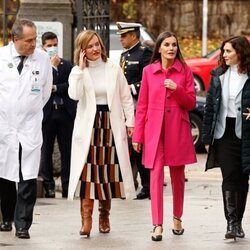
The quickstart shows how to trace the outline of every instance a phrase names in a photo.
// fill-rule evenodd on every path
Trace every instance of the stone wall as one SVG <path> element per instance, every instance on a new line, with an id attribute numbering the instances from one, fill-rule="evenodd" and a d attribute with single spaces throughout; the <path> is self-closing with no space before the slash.
<path id="1" fill-rule="evenodd" d="M 150 32 L 156 36 L 161 32 L 165 30 L 169 30 L 175 33 L 179 36 L 187 37 L 188 36 L 201 36 L 202 32 L 202 12 L 203 0 L 152 0 L 148 1 L 140 0 L 136 0 L 137 20 L 130 20 L 132 21 L 136 21 L 141 23 L 148 28 Z M 208 0 L 208 36 L 211 38 L 216 37 L 218 38 L 241 34 L 250 34 L 250 0 Z M 123 3 L 125 1 L 116 1 L 114 8 L 116 12 L 112 11 L 113 8 L 111 4 L 111 19 L 115 21 L 127 18 L 122 14 Z"/>
<path id="2" fill-rule="evenodd" d="M 72 5 L 69 0 L 20 0 L 20 6 L 18 14 L 18 18 L 28 18 L 34 21 L 47 21 L 51 22 L 55 21 L 63 23 L 63 57 L 66 59 L 71 60 L 72 58 L 73 45 L 72 36 L 73 38 L 72 32 L 73 34 L 72 26 L 73 22 Z"/>

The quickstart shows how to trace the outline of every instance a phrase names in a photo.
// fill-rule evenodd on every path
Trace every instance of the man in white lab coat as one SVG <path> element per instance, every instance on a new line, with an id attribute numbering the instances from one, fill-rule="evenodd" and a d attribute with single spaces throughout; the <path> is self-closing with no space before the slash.
<path id="1" fill-rule="evenodd" d="M 12 29 L 12 41 L 6 46 L 0 48 L 0 143 L 0 181 L 7 181 L 11 186 L 14 182 L 18 182 L 17 195 L 17 200 L 15 210 L 14 220 L 17 238 L 30 238 L 29 231 L 33 218 L 33 211 L 36 199 L 36 179 L 38 175 L 39 166 L 42 141 L 42 133 L 41 129 L 43 116 L 43 108 L 50 96 L 52 85 L 52 69 L 49 57 L 46 52 L 36 48 L 36 27 L 32 21 L 25 19 L 20 19 L 15 22 Z M 8 205 L 8 200 L 5 199 L 3 206 Z M 7 188 L 4 192 L 8 192 Z"/>

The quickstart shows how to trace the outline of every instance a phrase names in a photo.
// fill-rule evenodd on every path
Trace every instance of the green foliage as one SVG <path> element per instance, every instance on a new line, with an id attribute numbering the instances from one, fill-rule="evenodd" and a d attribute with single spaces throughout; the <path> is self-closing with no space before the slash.
<path id="1" fill-rule="evenodd" d="M 179 43 L 182 54 L 184 58 L 188 58 L 201 57 L 202 51 L 202 40 L 198 37 L 187 37 L 189 38 L 185 38 L 179 39 Z M 223 39 L 208 39 L 207 46 L 207 53 L 211 52 L 216 49 L 219 48 Z"/>
<path id="2" fill-rule="evenodd" d="M 133 0 L 127 0 L 126 2 L 122 4 L 122 12 L 125 17 L 129 20 L 136 20 L 137 16 L 137 5 L 135 1 Z"/>

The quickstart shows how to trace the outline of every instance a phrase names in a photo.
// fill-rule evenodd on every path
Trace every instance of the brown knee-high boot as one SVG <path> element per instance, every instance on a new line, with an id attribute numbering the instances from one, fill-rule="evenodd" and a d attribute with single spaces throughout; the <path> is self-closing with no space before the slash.
<path id="1" fill-rule="evenodd" d="M 102 233 L 109 233 L 110 231 L 110 226 L 109 217 L 111 206 L 111 201 L 110 199 L 108 200 L 99 200 L 99 231 Z"/>
<path id="2" fill-rule="evenodd" d="M 82 223 L 82 227 L 80 231 L 80 235 L 87 235 L 85 236 L 89 237 L 92 226 L 92 215 L 93 211 L 94 201 L 93 199 L 81 199 L 81 211 Z"/>

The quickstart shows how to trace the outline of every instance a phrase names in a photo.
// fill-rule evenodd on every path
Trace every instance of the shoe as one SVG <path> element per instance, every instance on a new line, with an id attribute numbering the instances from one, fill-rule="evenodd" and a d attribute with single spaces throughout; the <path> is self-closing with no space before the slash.
<path id="1" fill-rule="evenodd" d="M 243 231 L 242 224 L 242 220 L 244 215 L 246 203 L 247 201 L 248 192 L 247 191 L 243 191 L 238 193 L 237 206 L 237 219 L 236 233 L 236 237 L 240 238 L 244 238 L 245 236 L 244 229 Z"/>
<path id="2" fill-rule="evenodd" d="M 144 199 L 148 199 L 146 198 L 150 199 L 150 195 L 149 192 L 140 191 L 140 192 L 141 193 L 137 194 L 137 198 L 136 199 L 140 200 Z"/>
<path id="3" fill-rule="evenodd" d="M 15 236 L 21 239 L 29 239 L 30 237 L 29 233 L 27 229 L 26 229 L 21 228 L 17 230 L 15 235 L 17 235 Z"/>
<path id="4" fill-rule="evenodd" d="M 154 236 L 153 234 L 151 238 L 152 240 L 153 241 L 161 241 L 162 239 L 162 234 L 163 230 L 162 225 L 156 225 L 153 230 Z"/>
<path id="5" fill-rule="evenodd" d="M 238 219 L 238 215 L 237 211 L 238 207 L 238 192 L 232 191 L 223 191 L 223 198 L 224 212 L 227 222 L 227 226 L 225 235 L 225 239 L 232 239 L 236 240 Z"/>
<path id="6" fill-rule="evenodd" d="M 136 190 L 137 190 L 139 186 L 139 184 L 137 180 L 134 180 L 135 191 Z"/>
<path id="7" fill-rule="evenodd" d="M 48 189 L 45 194 L 45 198 L 55 198 L 55 190 L 51 189 Z"/>
<path id="8" fill-rule="evenodd" d="M 236 225 L 232 224 L 229 222 L 227 226 L 227 230 L 225 235 L 225 239 L 234 239 L 236 242 L 237 233 L 237 229 Z"/>
<path id="9" fill-rule="evenodd" d="M 244 230 L 243 230 L 241 222 L 240 223 L 239 222 L 237 226 L 236 224 L 236 237 L 240 238 L 244 238 L 245 236 Z"/>
<path id="10" fill-rule="evenodd" d="M 0 227 L 0 231 L 12 231 L 12 222 L 10 221 L 3 221 L 5 222 L 1 223 Z"/>
<path id="11" fill-rule="evenodd" d="M 89 237 L 92 227 L 92 216 L 94 204 L 94 200 L 92 199 L 81 199 L 81 204 L 80 202 L 81 208 L 80 212 L 81 210 L 82 223 L 82 227 L 80 230 L 80 234 L 81 236 L 85 236 Z"/>
<path id="12" fill-rule="evenodd" d="M 110 231 L 110 223 L 109 218 L 111 206 L 111 201 L 110 199 L 108 200 L 99 200 L 99 232 L 102 233 L 109 233 Z"/>
<path id="13" fill-rule="evenodd" d="M 174 216 L 173 219 L 174 225 L 174 229 L 172 229 L 173 234 L 176 235 L 182 235 L 184 232 L 184 227 L 183 229 L 181 224 L 182 220 L 181 219 Z M 177 227 L 178 229 L 175 228 Z"/>

